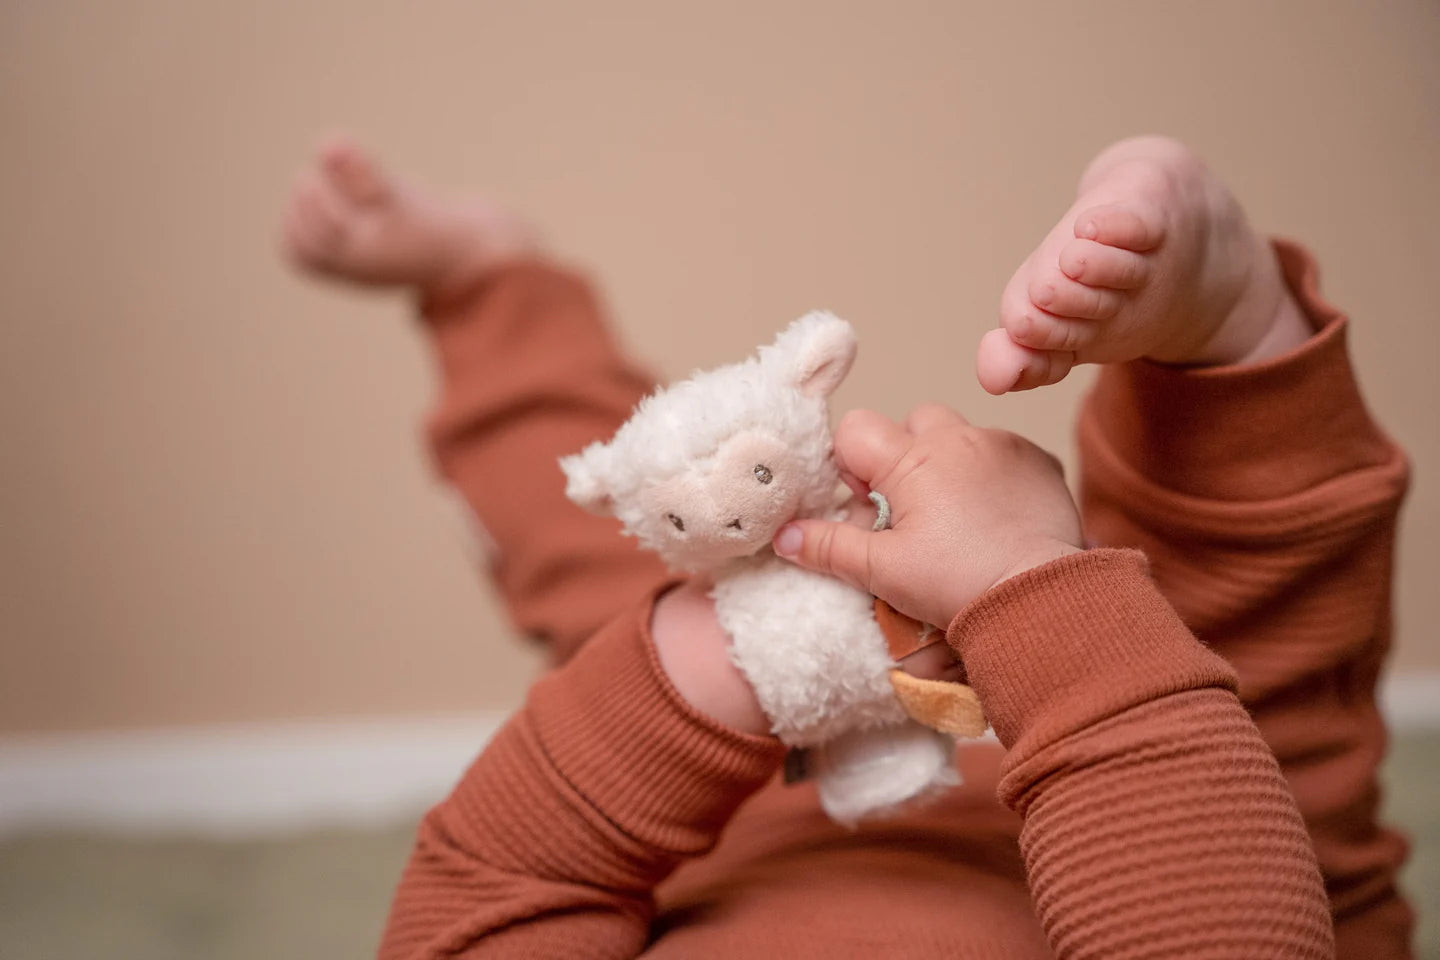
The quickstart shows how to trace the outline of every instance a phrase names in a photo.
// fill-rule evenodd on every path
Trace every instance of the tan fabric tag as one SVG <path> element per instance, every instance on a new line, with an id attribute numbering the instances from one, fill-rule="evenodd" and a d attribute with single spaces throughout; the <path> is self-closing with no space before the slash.
<path id="1" fill-rule="evenodd" d="M 987 725 L 978 697 L 969 685 L 952 682 L 926 679 L 914 677 L 897 668 L 890 671 L 890 682 L 908 716 L 927 727 L 962 738 L 977 738 L 985 732 Z"/>

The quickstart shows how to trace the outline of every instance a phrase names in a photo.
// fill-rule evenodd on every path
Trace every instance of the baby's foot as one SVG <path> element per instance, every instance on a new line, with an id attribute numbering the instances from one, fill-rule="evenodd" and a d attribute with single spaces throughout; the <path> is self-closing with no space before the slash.
<path id="1" fill-rule="evenodd" d="M 312 166 L 303 172 L 293 190 L 284 218 L 283 245 L 288 256 L 300 267 L 324 276 L 372 286 L 408 286 L 436 294 L 465 287 L 504 263 L 534 251 L 536 239 L 528 226 L 498 206 L 484 202 L 446 204 L 417 188 L 392 178 L 352 143 L 339 141 L 322 148 Z"/>
<path id="2" fill-rule="evenodd" d="M 1143 357 L 1168 364 L 1207 365 L 1254 362 L 1280 353 L 1304 341 L 1312 331 L 1288 292 L 1269 244 L 1252 230 L 1234 197 L 1187 147 L 1163 137 L 1142 137 L 1119 142 L 1101 153 L 1083 174 L 1076 203 L 1011 278 L 1002 298 L 1000 327 L 981 339 L 976 368 L 982 386 L 993 395 L 1051 384 L 1062 379 L 1077 362 L 1121 362 Z"/>

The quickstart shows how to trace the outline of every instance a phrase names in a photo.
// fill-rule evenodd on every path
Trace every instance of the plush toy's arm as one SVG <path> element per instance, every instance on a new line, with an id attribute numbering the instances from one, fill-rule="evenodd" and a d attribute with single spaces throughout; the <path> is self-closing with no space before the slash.
<path id="1" fill-rule="evenodd" d="M 648 603 L 619 618 L 590 640 L 572 661 L 535 684 L 523 709 L 498 733 L 448 798 L 425 817 L 393 904 L 380 952 L 381 960 L 451 957 L 633 957 L 645 950 L 654 909 L 651 889 L 683 859 L 708 852 L 736 808 L 775 773 L 784 749 L 774 738 L 749 736 L 717 724 L 688 706 L 665 678 L 646 631 L 652 610 Z"/>
<path id="2" fill-rule="evenodd" d="M 620 535 L 615 521 L 590 515 L 566 499 L 558 458 L 614 433 L 653 383 L 619 352 L 603 321 L 601 308 L 588 285 L 572 274 L 537 262 L 512 265 L 455 299 L 423 305 L 442 373 L 442 390 L 428 431 L 438 469 L 463 497 L 491 543 L 490 571 L 515 623 L 522 631 L 547 641 L 553 661 L 562 662 L 599 627 L 668 576 L 659 560 Z"/>

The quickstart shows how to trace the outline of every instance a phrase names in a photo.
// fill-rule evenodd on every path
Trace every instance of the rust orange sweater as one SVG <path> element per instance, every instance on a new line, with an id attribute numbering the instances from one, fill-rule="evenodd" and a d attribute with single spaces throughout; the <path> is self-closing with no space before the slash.
<path id="1" fill-rule="evenodd" d="M 1289 280 L 1319 332 L 1296 353 L 1254 368 L 1183 371 L 1139 363 L 1105 370 L 1081 417 L 1082 500 L 1089 536 L 1107 547 L 1068 557 L 1001 585 L 959 615 L 947 632 L 992 720 L 999 743 L 963 746 L 956 756 L 966 782 L 935 805 L 849 833 L 820 814 L 812 787 L 779 785 L 780 744 L 726 729 L 688 706 L 665 681 L 647 636 L 650 602 L 667 577 L 654 558 L 566 501 L 555 459 L 615 430 L 651 383 L 613 347 L 587 285 L 543 263 L 517 265 L 453 302 L 426 305 L 445 384 L 431 430 L 440 470 L 465 496 L 497 547 L 491 572 L 520 629 L 548 643 L 556 664 L 445 800 L 425 817 L 391 911 L 381 957 L 1098 957 L 1407 957 L 1410 916 L 1393 883 L 1404 844 L 1376 823 L 1376 768 L 1385 742 L 1373 690 L 1388 640 L 1389 576 L 1395 514 L 1406 484 L 1405 458 L 1367 417 L 1346 358 L 1345 321 L 1316 294 L 1313 264 L 1297 247 L 1277 246 Z"/>

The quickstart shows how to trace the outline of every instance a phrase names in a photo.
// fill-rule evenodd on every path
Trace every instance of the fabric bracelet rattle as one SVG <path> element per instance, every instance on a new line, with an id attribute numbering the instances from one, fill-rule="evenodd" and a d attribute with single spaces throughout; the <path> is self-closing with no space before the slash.
<path id="1" fill-rule="evenodd" d="M 793 748 L 803 749 L 824 810 L 839 823 L 855 823 L 960 782 L 952 761 L 955 737 L 978 737 L 986 727 L 977 697 L 965 684 L 917 678 L 899 669 L 896 661 L 933 641 L 937 630 L 899 615 L 886 604 L 836 579 L 802 569 L 773 555 L 769 542 L 781 526 L 793 518 L 843 519 L 835 491 L 842 486 L 832 454 L 827 401 L 853 364 L 857 345 L 850 325 L 829 313 L 813 312 L 794 322 L 755 357 L 684 379 L 645 398 L 614 437 L 561 460 L 571 500 L 594 512 L 619 518 L 628 532 L 677 571 L 713 576 L 717 618 L 730 640 L 730 656 L 750 683 L 778 738 Z M 873 492 L 877 531 L 889 525 L 891 511 L 884 497 Z"/>

